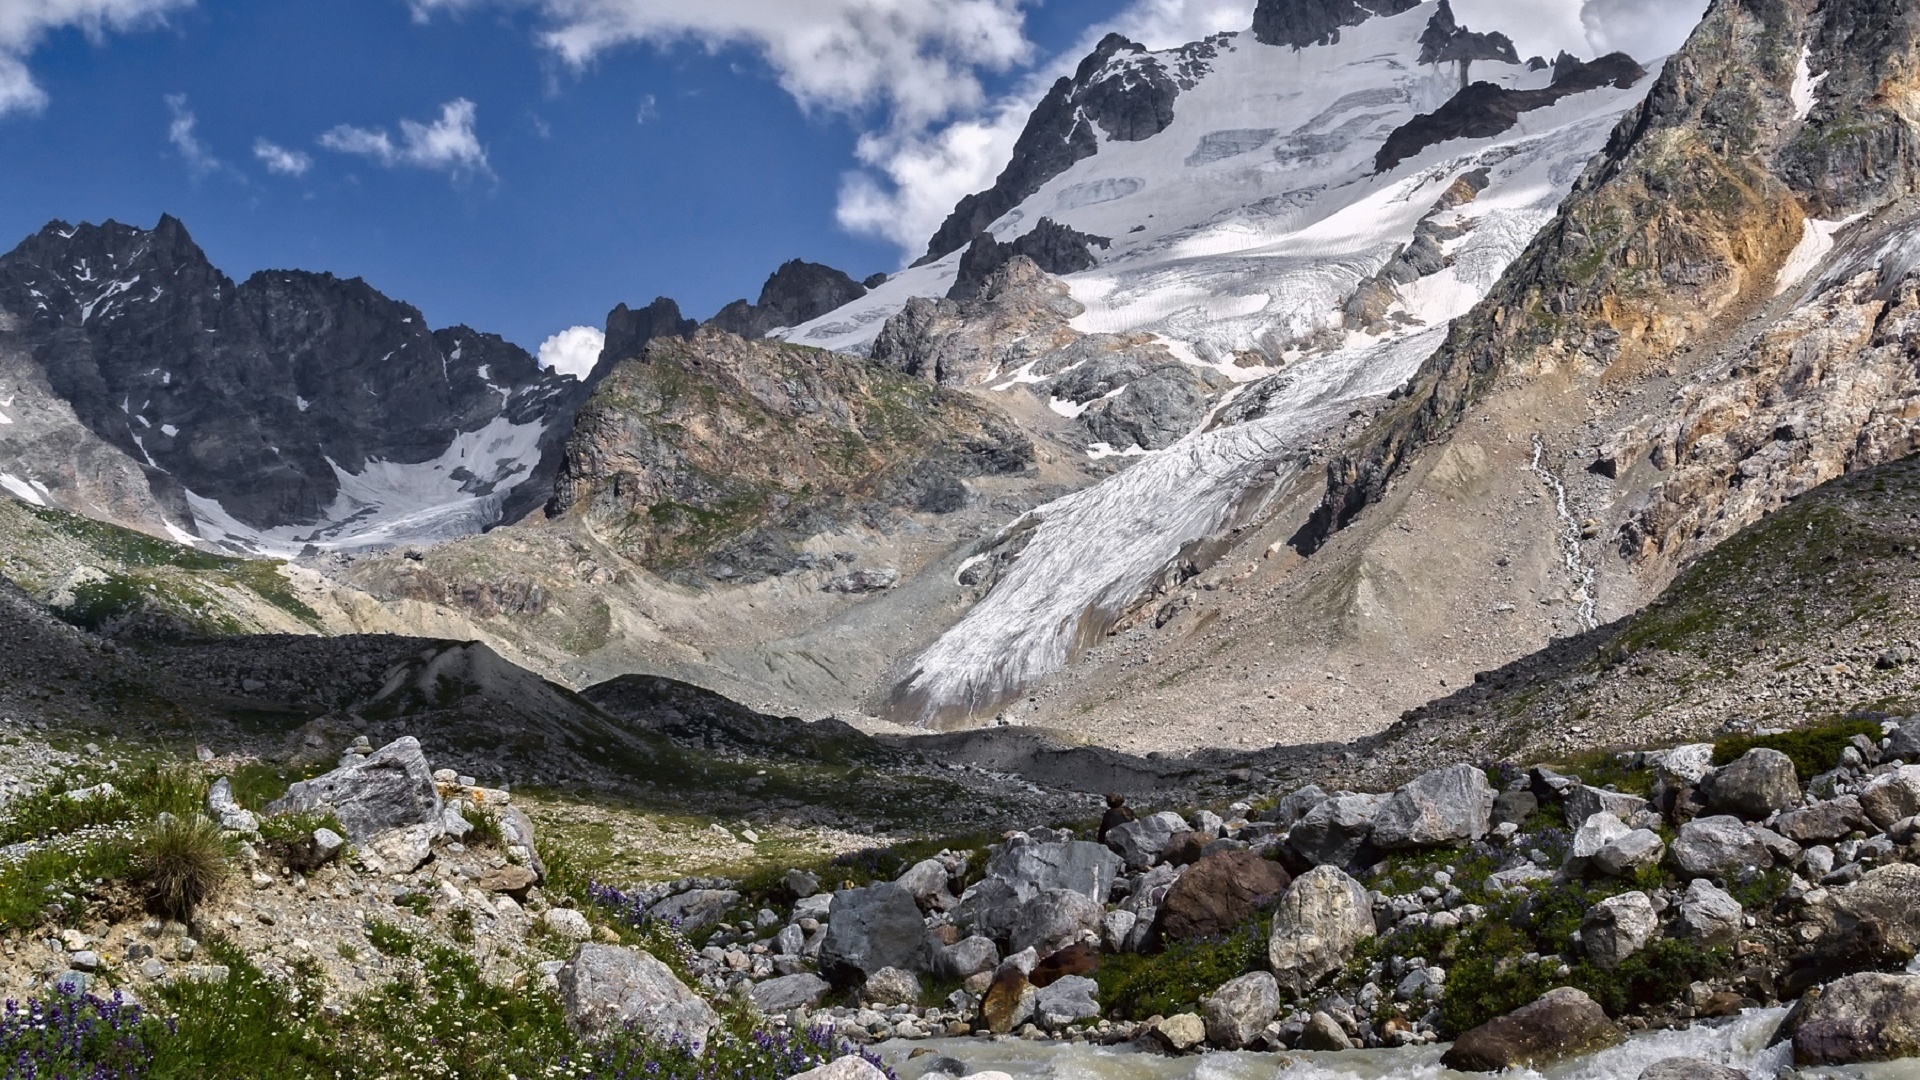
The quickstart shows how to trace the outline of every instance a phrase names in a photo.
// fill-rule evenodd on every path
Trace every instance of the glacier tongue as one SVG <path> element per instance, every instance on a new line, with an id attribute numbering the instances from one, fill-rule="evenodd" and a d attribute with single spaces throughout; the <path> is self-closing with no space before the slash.
<path id="1" fill-rule="evenodd" d="M 1370 174 L 1374 152 L 1392 129 L 1441 104 L 1459 84 L 1453 65 L 1419 66 L 1417 40 L 1436 3 L 1344 31 L 1340 44 L 1293 51 L 1261 46 L 1243 34 L 1215 60 L 1213 71 L 1179 98 L 1174 124 L 1150 140 L 1103 144 L 995 224 L 995 234 L 1011 233 L 1042 216 L 1116 241 L 1097 267 L 1065 278 L 1085 312 L 1072 325 L 1083 332 L 1150 332 L 1181 356 L 1227 369 L 1251 355 L 1284 367 L 1247 387 L 1227 414 L 1255 417 L 1197 432 L 1164 451 L 1143 455 L 1123 473 L 1030 512 L 981 550 L 1021 545 L 988 594 L 920 656 L 894 692 L 891 713 L 904 722 L 955 724 L 980 716 L 1069 663 L 1195 543 L 1218 535 L 1299 469 L 1303 450 L 1360 404 L 1403 384 L 1442 340 L 1447 325 L 1481 300 L 1555 210 L 1625 112 L 1644 97 L 1658 71 L 1625 90 L 1606 86 L 1524 114 L 1515 128 L 1490 138 L 1453 140 L 1425 150 L 1385 175 Z M 1442 268 L 1396 287 L 1387 317 L 1358 330 L 1348 314 L 1349 299 L 1408 245 L 1423 221 L 1444 237 Z M 792 339 L 856 348 L 876 330 L 879 310 L 908 294 L 905 275 L 865 298 L 866 311 L 835 313 L 792 332 Z M 1543 85 L 1550 74 L 1504 63 L 1480 63 L 1473 75 L 1517 90 Z M 1436 200 L 1464 174 L 1487 174 L 1478 196 L 1443 209 Z M 944 267 L 936 262 L 912 272 L 933 282 Z"/>

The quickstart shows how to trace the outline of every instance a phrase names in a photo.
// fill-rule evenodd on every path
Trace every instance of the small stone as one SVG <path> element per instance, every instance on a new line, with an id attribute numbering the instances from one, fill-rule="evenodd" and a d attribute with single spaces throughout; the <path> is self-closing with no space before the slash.
<path id="1" fill-rule="evenodd" d="M 592 937 L 592 927 L 586 917 L 578 911 L 570 908 L 552 908 L 542 914 L 541 925 L 550 934 L 563 940 L 586 941 Z"/>
<path id="2" fill-rule="evenodd" d="M 1203 1043 L 1207 1036 L 1205 1024 L 1201 1017 L 1193 1013 L 1181 1013 L 1163 1019 L 1152 1027 L 1152 1033 L 1169 1049 L 1177 1053 L 1183 1053 Z"/>

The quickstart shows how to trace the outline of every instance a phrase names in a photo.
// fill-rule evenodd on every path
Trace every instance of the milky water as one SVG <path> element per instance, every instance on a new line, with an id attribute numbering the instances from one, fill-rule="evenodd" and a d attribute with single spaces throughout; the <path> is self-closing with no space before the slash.
<path id="1" fill-rule="evenodd" d="M 1282 1053 L 1222 1052 L 1174 1058 L 1134 1050 L 1000 1038 L 885 1043 L 878 1050 L 903 1080 L 919 1080 L 939 1054 L 957 1058 L 970 1072 L 999 1071 L 1019 1080 L 1470 1080 L 1487 1076 L 1445 1069 L 1438 1063 L 1445 1046 L 1335 1053 L 1286 1052 Z M 1736 1018 L 1683 1030 L 1645 1033 L 1606 1051 L 1540 1071 L 1522 1070 L 1501 1074 L 1509 1080 L 1635 1080 L 1650 1064 L 1673 1057 L 1692 1057 L 1745 1070 L 1756 1080 L 1775 1080 L 1791 1063 L 1790 1046 L 1766 1046 L 1785 1014 L 1785 1009 L 1751 1009 Z M 1807 1080 L 1920 1080 L 1920 1060 L 1798 1072 Z M 907 1055 L 920 1046 L 937 1053 L 907 1061 Z"/>

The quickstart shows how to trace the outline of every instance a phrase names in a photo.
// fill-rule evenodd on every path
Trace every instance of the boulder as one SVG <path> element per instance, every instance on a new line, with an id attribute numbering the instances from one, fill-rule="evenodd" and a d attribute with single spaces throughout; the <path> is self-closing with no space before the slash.
<path id="1" fill-rule="evenodd" d="M 1681 745 L 1660 755 L 1654 763 L 1654 767 L 1659 777 L 1679 786 L 1698 787 L 1713 770 L 1711 764 L 1715 749 L 1711 743 Z"/>
<path id="2" fill-rule="evenodd" d="M 1643 892 L 1633 891 L 1606 898 L 1589 909 L 1583 920 L 1581 929 L 1583 946 L 1589 958 L 1602 969 L 1611 970 L 1642 949 L 1659 932 L 1659 920 L 1650 898 Z"/>
<path id="3" fill-rule="evenodd" d="M 1855 970 L 1871 966 L 1894 966 L 1910 962 L 1920 950 L 1920 867 L 1898 862 L 1873 869 L 1852 884 L 1830 891 L 1819 904 L 1809 904 L 1800 933 L 1811 938 L 1801 957 L 1800 966 L 1813 972 Z"/>
<path id="4" fill-rule="evenodd" d="M 1009 962 L 1002 964 L 982 998 L 981 1023 L 992 1034 L 1007 1034 L 1032 1018 L 1039 992 L 1027 979 L 1025 973 L 1017 966 Z"/>
<path id="5" fill-rule="evenodd" d="M 1842 1065 L 1920 1057 L 1920 975 L 1867 973 L 1845 977 L 1806 997 L 1796 1019 L 1791 1020 L 1795 1062 L 1802 1066 Z"/>
<path id="6" fill-rule="evenodd" d="M 584 1038 L 599 1038 L 633 1028 L 662 1043 L 677 1038 L 698 1053 L 704 1049 L 707 1038 L 720 1021 L 717 1013 L 701 998 L 684 985 L 663 962 L 642 951 L 601 944 L 582 944 L 557 974 L 560 997 L 569 1026 Z"/>
<path id="7" fill-rule="evenodd" d="M 1257 1039 L 1278 1013 L 1280 1007 L 1279 988 L 1271 973 L 1261 971 L 1247 974 L 1228 981 L 1202 1002 L 1208 1041 L 1216 1047 L 1233 1050 L 1242 1049 Z"/>
<path id="8" fill-rule="evenodd" d="M 1624 1037 L 1620 1029 L 1610 1022 L 1601 1007 L 1582 991 L 1571 987 L 1560 987 L 1525 1006 L 1463 1033 L 1441 1059 L 1444 1067 L 1472 1072 L 1493 1072 L 1522 1067 L 1540 1068 L 1571 1057 L 1584 1055 L 1619 1043 Z"/>
<path id="9" fill-rule="evenodd" d="M 1458 765 L 1424 774 L 1395 791 L 1374 816 L 1371 837 L 1374 846 L 1387 851 L 1456 844 L 1481 838 L 1489 831 L 1496 793 L 1482 769 L 1469 765 Z"/>
<path id="10" fill-rule="evenodd" d="M 1801 790 L 1792 760 L 1785 753 L 1768 748 L 1755 748 L 1729 764 L 1714 771 L 1700 785 L 1710 808 L 1718 813 L 1735 815 L 1750 820 L 1758 820 L 1798 805 L 1801 799 Z"/>
<path id="11" fill-rule="evenodd" d="M 1342 1052 L 1354 1049 L 1354 1043 L 1337 1021 L 1323 1011 L 1314 1011 L 1310 1016 L 1297 1044 L 1298 1049 L 1309 1051 Z"/>
<path id="12" fill-rule="evenodd" d="M 1091 944 L 1080 943 L 1054 951 L 1038 961 L 1028 972 L 1029 981 L 1039 988 L 1044 988 L 1064 977 L 1088 975 L 1096 971 L 1099 965 L 1097 948 Z"/>
<path id="13" fill-rule="evenodd" d="M 647 916 L 675 927 L 685 934 L 722 922 L 731 908 L 741 901 L 741 894 L 733 890 L 717 889 L 694 889 L 663 898 L 647 909 Z"/>
<path id="14" fill-rule="evenodd" d="M 817 875 L 801 869 L 790 869 L 784 879 L 787 890 L 798 900 L 813 896 L 820 891 L 820 883 Z"/>
<path id="15" fill-rule="evenodd" d="M 1579 866 L 1594 856 L 1607 845 L 1626 836 L 1632 831 L 1613 814 L 1602 811 L 1581 820 L 1576 828 L 1569 848 L 1567 860 L 1570 865 Z"/>
<path id="16" fill-rule="evenodd" d="M 1201 1045 L 1205 1041 L 1207 1033 L 1204 1021 L 1194 1013 L 1182 1013 L 1162 1019 L 1152 1027 L 1152 1034 L 1168 1049 L 1176 1053 L 1183 1053 Z"/>
<path id="17" fill-rule="evenodd" d="M 1074 944 L 1085 938 L 1097 941 L 1105 912 L 1103 905 L 1076 891 L 1068 889 L 1048 889 L 1022 907 L 1008 934 L 1010 948 L 1016 952 L 1031 947 L 1042 953 L 1049 953 Z"/>
<path id="18" fill-rule="evenodd" d="M 1806 807 L 1781 814 L 1772 826 L 1776 832 L 1803 846 L 1830 843 L 1844 839 L 1853 832 L 1867 828 L 1868 819 L 1858 796 L 1846 795 L 1835 799 L 1818 802 Z"/>
<path id="19" fill-rule="evenodd" d="M 539 879 L 544 882 L 546 875 L 546 866 L 537 849 L 533 824 L 522 809 L 516 806 L 508 805 L 498 811 L 496 820 L 501 834 L 501 843 L 505 853 L 510 859 L 533 870 Z"/>
<path id="20" fill-rule="evenodd" d="M 1161 812 L 1127 822 L 1108 831 L 1106 844 L 1120 855 L 1128 866 L 1143 869 L 1153 865 L 1167 848 L 1175 835 L 1189 831 L 1186 822 L 1180 815 L 1170 812 Z"/>
<path id="21" fill-rule="evenodd" d="M 1859 801 L 1865 815 L 1876 826 L 1883 830 L 1904 819 L 1920 813 L 1920 764 L 1909 764 L 1874 779 L 1859 795 Z"/>
<path id="22" fill-rule="evenodd" d="M 1766 843 L 1735 816 L 1717 815 L 1692 820 L 1681 826 L 1668 854 L 1674 865 L 1686 877 L 1725 877 L 1748 867 L 1766 869 L 1772 865 L 1772 854 Z"/>
<path id="23" fill-rule="evenodd" d="M 824 1065 L 794 1075 L 787 1080 L 889 1080 L 889 1074 L 860 1055 L 851 1054 L 836 1059 Z"/>
<path id="24" fill-rule="evenodd" d="M 1730 945 L 1738 938 L 1744 926 L 1744 911 L 1736 898 L 1703 878 L 1692 880 L 1679 903 L 1676 930 L 1679 936 L 1709 946 Z"/>
<path id="25" fill-rule="evenodd" d="M 1126 950 L 1140 918 L 1133 912 L 1123 908 L 1108 912 L 1103 918 L 1102 931 L 1102 942 L 1107 951 L 1118 952 Z"/>
<path id="26" fill-rule="evenodd" d="M 258 832 L 259 822 L 255 815 L 239 805 L 232 793 L 230 778 L 222 776 L 213 782 L 207 796 L 207 814 L 222 830 L 249 834 Z"/>
<path id="27" fill-rule="evenodd" d="M 294 783 L 283 797 L 266 807 L 269 815 L 332 811 L 346 829 L 349 841 L 363 845 L 382 832 L 414 825 L 428 825 L 436 831 L 440 828 L 444 806 L 418 739 L 407 735 L 368 755 L 313 779 Z"/>
<path id="28" fill-rule="evenodd" d="M 1648 801 L 1641 797 L 1578 784 L 1569 789 L 1565 796 L 1565 813 L 1568 821 L 1584 821 L 1595 813 L 1606 812 L 1624 821 L 1648 807 Z"/>
<path id="29" fill-rule="evenodd" d="M 1747 1072 L 1696 1058 L 1676 1058 L 1663 1059 L 1649 1066 L 1639 1074 L 1639 1080 L 1753 1080 Z"/>
<path id="30" fill-rule="evenodd" d="M 1377 932 L 1366 888 L 1336 867 L 1321 866 L 1295 880 L 1275 908 L 1268 945 L 1269 964 L 1279 988 L 1295 999 L 1305 996 L 1324 979 L 1339 970 L 1349 960 L 1360 941 L 1371 937 Z"/>
<path id="31" fill-rule="evenodd" d="M 1097 1018 L 1101 1013 L 1098 997 L 1100 988 L 1095 980 L 1079 975 L 1066 975 L 1037 990 L 1034 1005 L 1034 1021 L 1044 1030 L 1057 1031 L 1082 1020 Z"/>
<path id="32" fill-rule="evenodd" d="M 378 862 L 383 872 L 400 874 L 411 873 L 432 858 L 432 844 L 444 834 L 438 822 L 394 828 L 378 834 L 366 842 L 362 855 L 363 860 Z"/>
<path id="33" fill-rule="evenodd" d="M 588 941 L 593 935 L 591 924 L 579 911 L 568 908 L 551 908 L 541 914 L 541 927 L 549 934 L 560 939 L 581 942 Z"/>
<path id="34" fill-rule="evenodd" d="M 803 972 L 775 978 L 753 985 L 749 993 L 750 1000 L 761 1013 L 772 1016 L 785 1013 L 797 1008 L 811 1008 L 823 1000 L 832 987 L 827 981 L 812 973 Z"/>
<path id="35" fill-rule="evenodd" d="M 1883 753 L 1883 760 L 1899 759 L 1908 764 L 1920 763 L 1920 717 L 1909 717 L 1888 736 L 1888 744 Z"/>
<path id="36" fill-rule="evenodd" d="M 1648 867 L 1658 866 L 1665 853 L 1666 845 L 1657 833 L 1647 829 L 1636 829 L 1609 841 L 1598 850 L 1590 861 L 1592 866 L 1613 877 L 1629 877 Z"/>
<path id="37" fill-rule="evenodd" d="M 1328 798 L 1310 808 L 1288 833 L 1287 846 L 1301 861 L 1310 866 L 1334 866 L 1342 868 L 1353 866 L 1367 848 L 1375 814 L 1386 800 L 1387 796 L 1368 794 L 1346 794 Z"/>
<path id="38" fill-rule="evenodd" d="M 1257 911 L 1271 906 L 1291 883 L 1288 873 L 1278 864 L 1245 851 L 1230 851 L 1208 856 L 1191 865 L 1170 888 L 1158 909 L 1158 933 L 1163 940 L 1182 940 L 1226 934 L 1252 917 Z"/>
<path id="39" fill-rule="evenodd" d="M 820 953 L 821 970 L 828 978 L 842 985 L 863 982 L 867 976 L 884 968 L 895 967 L 918 972 L 928 969 L 928 940 L 921 912 L 911 894 L 898 885 L 887 881 L 862 888 L 842 890 L 834 894 Z"/>
<path id="40" fill-rule="evenodd" d="M 867 1002 L 879 1006 L 904 1005 L 917 1005 L 921 994 L 921 988 L 918 978 L 911 972 L 888 966 L 868 975 L 860 996 Z"/>
<path id="41" fill-rule="evenodd" d="M 1048 889 L 1071 889 L 1104 904 L 1123 863 L 1108 847 L 1088 842 L 1038 843 L 1017 839 L 996 851 L 989 859 L 980 882 L 968 889 L 953 912 L 954 921 L 996 941 L 1006 939 L 1026 903 Z"/>
<path id="42" fill-rule="evenodd" d="M 963 981 L 970 976 L 995 970 L 1000 960 L 999 950 L 992 940 L 983 936 L 971 935 L 953 944 L 940 947 L 934 956 L 934 974 L 950 980 Z"/>
<path id="43" fill-rule="evenodd" d="M 948 890 L 949 875 L 945 865 L 935 858 L 920 861 L 900 875 L 895 882 L 907 890 L 923 908 L 942 906 L 935 902 L 948 897 L 948 907 L 951 903 Z"/>
<path id="44" fill-rule="evenodd" d="M 1522 824 L 1539 809 L 1539 799 L 1529 791 L 1503 791 L 1496 795 L 1491 822 L 1495 826 L 1508 823 Z"/>
<path id="45" fill-rule="evenodd" d="M 1329 796 L 1319 785 L 1309 784 L 1281 798 L 1272 809 L 1260 814 L 1260 820 L 1278 824 L 1283 830 L 1295 824 L 1314 806 L 1325 800 Z"/>

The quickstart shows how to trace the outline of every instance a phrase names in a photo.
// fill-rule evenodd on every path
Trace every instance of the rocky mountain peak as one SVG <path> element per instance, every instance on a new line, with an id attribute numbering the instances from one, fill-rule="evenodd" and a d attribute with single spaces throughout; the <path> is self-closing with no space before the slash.
<path id="1" fill-rule="evenodd" d="M 757 305 L 740 300 L 727 305 L 707 325 L 748 338 L 763 337 L 772 330 L 806 322 L 865 295 L 867 288 L 840 270 L 822 264 L 793 259 L 781 265 L 764 283 Z"/>
<path id="2" fill-rule="evenodd" d="M 590 387 L 597 384 L 620 361 L 640 356 L 652 340 L 668 337 L 691 337 L 699 323 L 683 316 L 677 302 L 667 297 L 657 297 L 650 304 L 638 309 L 630 309 L 623 303 L 617 306 L 608 314 L 605 325 L 603 349 L 587 382 Z"/>
<path id="3" fill-rule="evenodd" d="M 1480 33 L 1471 31 L 1459 25 L 1448 0 L 1441 0 L 1440 5 L 1419 40 L 1421 50 L 1419 61 L 1424 64 L 1458 63 L 1463 88 L 1470 83 L 1469 69 L 1474 60 L 1493 60 L 1516 65 L 1521 63 L 1511 39 L 1499 32 Z"/>
<path id="4" fill-rule="evenodd" d="M 1397 15 L 1418 6 L 1421 0 L 1261 0 L 1255 10 L 1252 30 L 1255 38 L 1263 44 L 1289 46 L 1295 49 L 1338 43 L 1341 28 L 1356 26 L 1373 17 Z"/>

